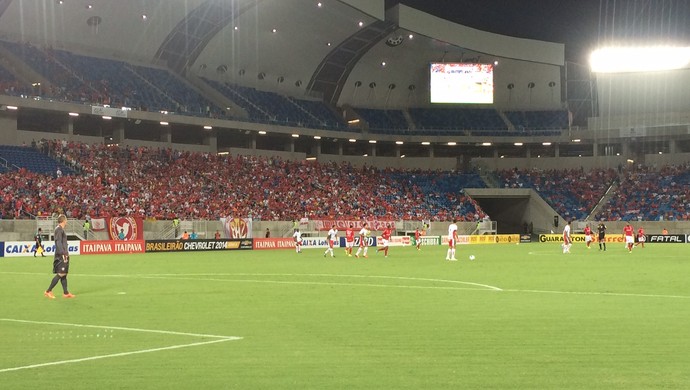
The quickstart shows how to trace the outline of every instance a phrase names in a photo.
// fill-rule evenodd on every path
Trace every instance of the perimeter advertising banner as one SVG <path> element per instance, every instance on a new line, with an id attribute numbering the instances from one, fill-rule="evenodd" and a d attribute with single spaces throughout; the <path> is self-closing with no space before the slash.
<path id="1" fill-rule="evenodd" d="M 457 240 L 456 245 L 479 244 L 503 244 L 520 243 L 520 234 L 496 234 L 494 235 L 462 235 L 458 236 Z M 448 245 L 448 236 L 441 236 L 441 245 Z"/>
<path id="2" fill-rule="evenodd" d="M 129 241 L 136 240 L 144 240 L 144 235 L 143 222 L 142 218 L 125 216 L 126 217 L 118 217 L 106 218 L 106 223 L 110 239 L 114 241 L 123 240 Z M 122 232 L 123 238 L 119 237 Z"/>
<path id="3" fill-rule="evenodd" d="M 183 252 L 206 251 L 239 250 L 249 250 L 253 249 L 253 239 L 226 239 L 216 240 L 207 239 L 203 240 L 146 240 L 145 245 L 145 252 Z"/>
<path id="4" fill-rule="evenodd" d="M 145 241 L 141 240 L 134 240 L 130 241 L 80 241 L 80 252 L 82 255 L 91 254 L 111 254 L 134 253 L 145 253 Z"/>
<path id="5" fill-rule="evenodd" d="M 258 250 L 281 249 L 295 249 L 295 243 L 294 238 L 254 238 L 253 241 L 253 249 Z"/>
<path id="6" fill-rule="evenodd" d="M 377 246 L 377 237 L 373 236 L 369 236 L 368 238 L 367 236 L 367 246 L 369 246 L 373 247 Z M 360 243 L 360 237 L 359 235 L 355 235 L 354 240 L 354 247 L 359 247 Z M 346 242 L 345 237 L 339 237 L 339 246 L 342 247 L 346 247 Z"/>
<path id="7" fill-rule="evenodd" d="M 681 234 L 671 234 L 669 235 L 648 235 L 646 238 L 646 242 L 651 243 L 685 243 L 690 242 L 688 239 L 690 236 L 686 236 Z"/>
<path id="8" fill-rule="evenodd" d="M 419 240 L 423 246 L 440 245 L 442 237 L 440 236 L 421 236 Z M 416 245 L 416 243 L 414 239 L 411 240 L 415 243 L 413 244 Z M 447 238 L 446 240 L 446 245 L 447 243 Z"/>
<path id="9" fill-rule="evenodd" d="M 540 234 L 539 237 L 539 242 L 541 243 L 552 242 L 561 243 L 563 242 L 563 238 L 562 234 Z M 613 234 L 605 236 L 605 243 L 625 243 L 624 239 L 621 234 Z M 571 234 L 571 238 L 574 243 L 585 243 L 585 234 Z M 598 238 L 597 235 L 592 235 L 592 242 L 598 242 Z"/>
<path id="10" fill-rule="evenodd" d="M 25 257 L 32 256 L 36 246 L 34 241 L 19 241 L 17 242 L 5 242 L 4 245 L 3 255 L 6 257 Z M 80 255 L 80 241 L 76 241 L 68 240 L 68 250 L 70 255 Z M 53 257 L 55 252 L 55 246 L 53 241 L 44 241 L 43 245 L 46 257 Z"/>

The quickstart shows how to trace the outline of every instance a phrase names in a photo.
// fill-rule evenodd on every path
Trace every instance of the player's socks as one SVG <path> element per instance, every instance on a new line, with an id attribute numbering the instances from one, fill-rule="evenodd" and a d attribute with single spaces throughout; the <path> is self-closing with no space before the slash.
<path id="1" fill-rule="evenodd" d="M 61 279 L 61 277 L 60 276 L 56 274 L 52 280 L 48 289 L 46 290 L 49 292 L 53 290 L 53 289 Z"/>
<path id="2" fill-rule="evenodd" d="M 66 275 L 60 279 L 61 284 L 63 289 L 64 294 L 69 294 L 68 288 L 67 285 L 67 277 Z"/>

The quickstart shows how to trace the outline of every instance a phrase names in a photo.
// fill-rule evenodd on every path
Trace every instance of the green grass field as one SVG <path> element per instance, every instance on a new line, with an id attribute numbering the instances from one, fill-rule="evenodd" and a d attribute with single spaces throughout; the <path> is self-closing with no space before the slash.
<path id="1" fill-rule="evenodd" d="M 3 389 L 231 389 L 616 389 L 690 389 L 690 261 L 687 246 L 656 244 L 627 253 L 622 244 L 609 244 L 606 253 L 577 244 L 569 255 L 561 254 L 558 244 L 460 246 L 456 263 L 444 261 L 446 247 L 392 248 L 388 260 L 372 253 L 368 259 L 347 258 L 340 249 L 335 259 L 321 257 L 324 250 L 310 249 L 297 256 L 293 251 L 265 251 L 150 254 L 122 256 L 76 256 L 72 258 L 70 285 L 76 299 L 62 299 L 59 284 L 53 301 L 42 295 L 50 280 L 51 258 L 1 258 L 0 279 L 0 382 Z"/>

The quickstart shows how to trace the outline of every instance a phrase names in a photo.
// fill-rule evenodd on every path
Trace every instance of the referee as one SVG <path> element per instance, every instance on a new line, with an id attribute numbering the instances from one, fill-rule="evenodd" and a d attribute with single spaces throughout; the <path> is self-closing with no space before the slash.
<path id="1" fill-rule="evenodd" d="M 58 215 L 58 226 L 56 227 L 54 235 L 55 239 L 55 255 L 53 263 L 53 272 L 55 275 L 49 287 L 44 293 L 45 296 L 51 299 L 55 299 L 52 289 L 57 285 L 58 281 L 61 283 L 63 290 L 63 298 L 74 298 L 75 296 L 68 291 L 67 275 L 69 271 L 69 257 L 67 236 L 64 228 L 67 223 L 67 218 L 64 214 Z"/>
<path id="2" fill-rule="evenodd" d="M 601 252 L 602 248 L 602 244 L 603 246 L 603 250 L 606 251 L 606 244 L 605 237 L 606 231 L 607 229 L 603 219 L 602 219 L 599 224 L 597 228 L 598 232 L 598 237 L 599 249 Z"/>

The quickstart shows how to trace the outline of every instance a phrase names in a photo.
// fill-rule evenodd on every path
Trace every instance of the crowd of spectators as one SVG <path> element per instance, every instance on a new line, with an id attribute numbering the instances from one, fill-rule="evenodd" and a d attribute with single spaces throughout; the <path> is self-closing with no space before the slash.
<path id="1" fill-rule="evenodd" d="M 690 164 L 670 165 L 664 166 L 659 169 L 640 165 L 622 171 L 620 183 L 615 196 L 611 197 L 596 218 L 610 220 L 617 220 L 686 221 L 690 219 L 690 172 L 689 174 Z"/>
<path id="2" fill-rule="evenodd" d="M 559 170 L 555 169 L 545 170 L 534 169 L 528 170 L 521 170 L 517 169 L 499 171 L 500 178 L 504 188 L 532 188 L 560 215 L 564 218 L 570 220 L 584 219 L 590 214 L 617 177 L 616 171 L 612 169 L 569 169 Z"/>
<path id="3" fill-rule="evenodd" d="M 279 158 L 222 155 L 143 147 L 122 147 L 102 144 L 92 145 L 63 141 L 48 141 L 50 153 L 75 168 L 78 173 L 57 178 L 24 171 L 0 174 L 0 194 L 3 216 L 26 217 L 30 215 L 47 215 L 62 212 L 73 218 L 122 215 L 138 215 L 145 218 L 166 219 L 215 219 L 228 216 L 245 216 L 263 220 L 292 220 L 296 218 L 351 218 L 370 217 L 415 220 L 473 220 L 484 215 L 477 203 L 456 189 L 455 193 L 426 193 L 412 180 L 404 180 L 404 176 L 425 173 L 367 167 L 358 168 L 346 163 L 322 163 L 314 161 L 286 161 Z M 434 198 L 444 198 L 446 202 L 428 202 Z"/>

